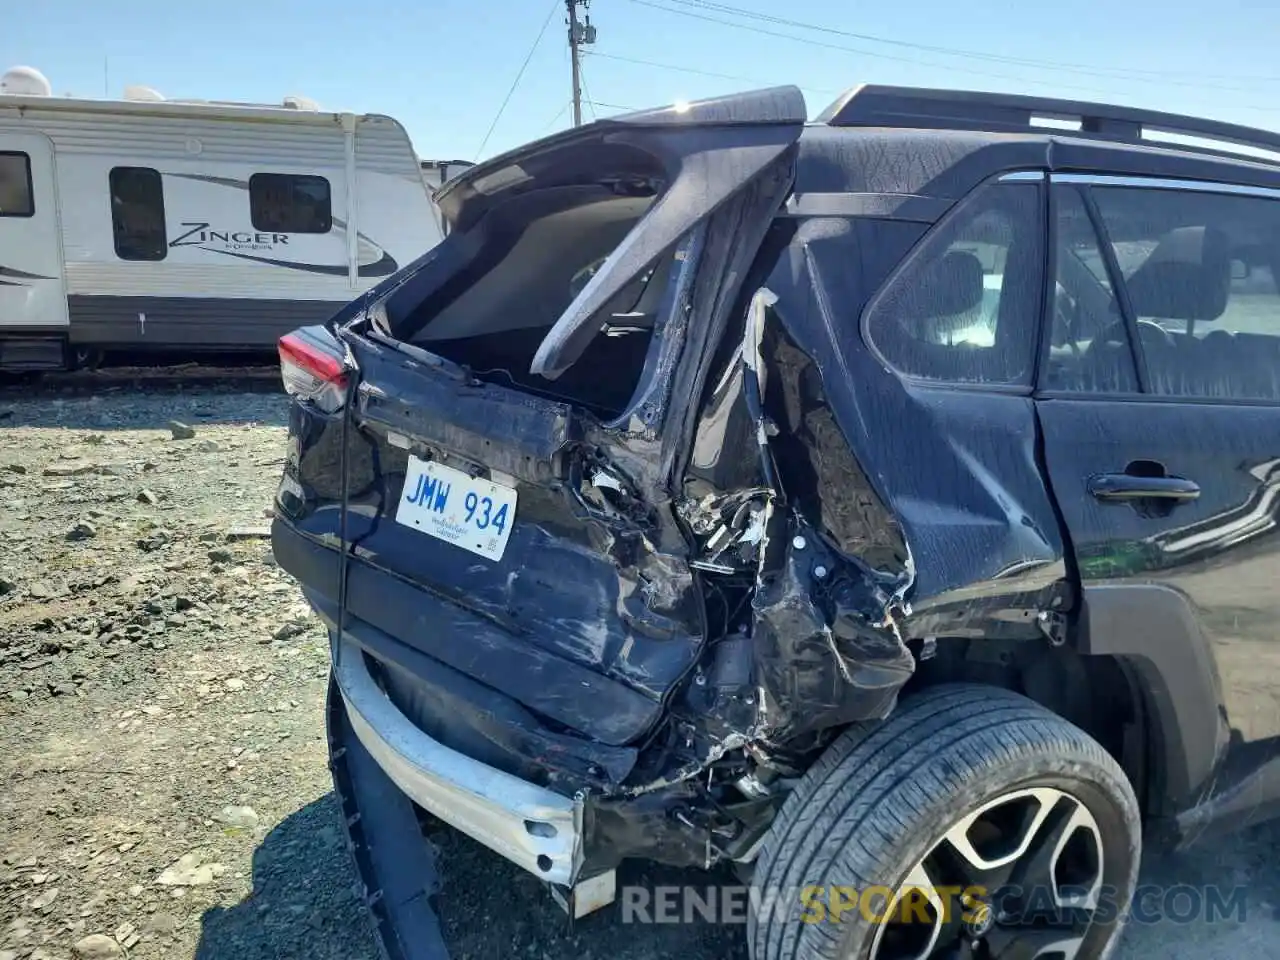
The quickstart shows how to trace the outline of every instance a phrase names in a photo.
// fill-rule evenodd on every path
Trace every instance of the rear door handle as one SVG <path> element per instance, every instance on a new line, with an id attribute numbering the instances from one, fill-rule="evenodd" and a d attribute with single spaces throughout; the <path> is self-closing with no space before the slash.
<path id="1" fill-rule="evenodd" d="M 1105 502 L 1122 502 L 1138 500 L 1156 500 L 1178 502 L 1194 501 L 1201 493 L 1199 485 L 1185 478 L 1165 476 L 1159 477 L 1137 476 L 1125 473 L 1095 475 L 1088 480 L 1089 491 L 1097 500 Z"/>

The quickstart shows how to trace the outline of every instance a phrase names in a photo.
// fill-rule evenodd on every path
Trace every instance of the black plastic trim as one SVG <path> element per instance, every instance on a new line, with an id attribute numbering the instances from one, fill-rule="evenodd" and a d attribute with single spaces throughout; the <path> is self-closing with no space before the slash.
<path id="1" fill-rule="evenodd" d="M 326 728 L 335 793 L 340 803 L 349 848 L 360 879 L 360 895 L 370 911 L 383 960 L 450 960 L 431 899 L 438 887 L 434 850 L 423 835 L 414 806 L 377 765 L 350 728 L 342 698 L 331 673 L 326 703 Z"/>
<path id="2" fill-rule="evenodd" d="M 1154 713 L 1157 758 L 1164 783 L 1153 795 L 1162 796 L 1168 808 L 1150 812 L 1172 816 L 1194 805 L 1222 759 L 1227 737 L 1221 686 L 1211 648 L 1185 595 L 1162 584 L 1097 584 L 1082 587 L 1083 613 L 1082 654 L 1114 656 L 1130 663 Z"/>
<path id="3" fill-rule="evenodd" d="M 1083 202 L 1095 234 L 1108 278 L 1120 312 L 1140 393 L 1147 394 L 1151 392 L 1145 350 L 1137 324 L 1137 318 L 1129 295 L 1127 283 L 1117 257 L 1107 226 L 1091 191 L 1077 188 L 1077 192 Z"/>

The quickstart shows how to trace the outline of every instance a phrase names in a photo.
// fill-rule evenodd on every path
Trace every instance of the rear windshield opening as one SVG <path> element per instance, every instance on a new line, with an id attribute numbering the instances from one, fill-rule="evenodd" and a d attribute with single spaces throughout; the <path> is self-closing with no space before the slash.
<path id="1" fill-rule="evenodd" d="M 654 192 L 608 184 L 545 189 L 520 197 L 491 212 L 475 229 L 483 235 L 469 266 L 405 318 L 410 342 L 468 367 L 477 378 L 581 405 L 608 419 L 624 411 L 639 382 L 674 259 L 674 250 L 648 266 L 600 311 L 598 333 L 579 360 L 554 382 L 528 372 L 535 353 L 553 325 L 654 202 Z"/>

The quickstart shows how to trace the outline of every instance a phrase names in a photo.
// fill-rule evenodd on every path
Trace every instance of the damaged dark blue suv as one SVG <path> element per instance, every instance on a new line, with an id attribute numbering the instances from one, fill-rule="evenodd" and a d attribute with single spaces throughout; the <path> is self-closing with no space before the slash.
<path id="1" fill-rule="evenodd" d="M 275 554 L 333 630 L 330 730 L 334 774 L 382 941 L 391 957 L 436 956 L 419 809 L 431 812 L 549 883 L 576 917 L 614 898 L 614 868 L 626 857 L 697 867 L 736 862 L 752 882 L 749 942 L 753 958 L 1093 958 L 1107 955 L 1123 922 L 1146 833 L 1184 843 L 1272 816 L 1280 809 L 1280 543 L 1280 135 L 1196 119 L 1098 105 L 994 95 L 862 86 L 809 123 L 799 90 L 784 88 L 614 118 L 545 139 L 468 170 L 438 192 L 449 238 L 321 327 L 299 330 L 280 342 L 284 380 L 295 401 L 273 535 Z"/>

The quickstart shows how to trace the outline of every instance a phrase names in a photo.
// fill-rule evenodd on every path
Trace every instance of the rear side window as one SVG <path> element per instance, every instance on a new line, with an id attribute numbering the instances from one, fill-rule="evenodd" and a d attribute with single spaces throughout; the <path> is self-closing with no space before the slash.
<path id="1" fill-rule="evenodd" d="M 902 374 L 931 380 L 981 384 L 1022 385 L 1030 382 L 1042 293 L 1044 234 L 1041 186 L 1034 183 L 1001 183 L 984 186 L 934 229 L 871 306 L 865 319 L 868 338 L 885 359 Z"/>
<path id="2" fill-rule="evenodd" d="M 1154 394 L 1221 399 L 1280 400 L 1280 224 L 1280 201 L 1245 196 L 1183 190 L 1097 186 L 1091 189 L 1136 325 L 1149 391 Z"/>
<path id="3" fill-rule="evenodd" d="M 167 238 L 162 178 L 156 169 L 135 167 L 115 167 L 109 173 L 110 198 L 115 252 L 120 259 L 136 261 L 157 261 L 165 259 L 167 252 Z"/>
<path id="4" fill-rule="evenodd" d="M 332 228 L 332 208 L 329 182 L 323 177 L 313 175 L 257 173 L 250 177 L 249 185 L 251 218 L 254 229 L 263 232 L 324 234 Z"/>
<path id="5" fill-rule="evenodd" d="M 35 213 L 29 155 L 18 152 L 0 152 L 0 217 L 30 217 Z"/>

